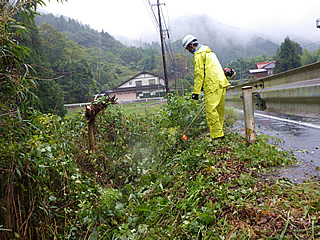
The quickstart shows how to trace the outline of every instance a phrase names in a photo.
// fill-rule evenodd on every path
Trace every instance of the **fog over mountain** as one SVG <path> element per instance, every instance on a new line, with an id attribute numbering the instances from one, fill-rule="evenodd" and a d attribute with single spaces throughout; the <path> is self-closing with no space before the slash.
<path id="1" fill-rule="evenodd" d="M 181 39 L 188 33 L 200 36 L 204 40 L 208 40 L 214 38 L 220 43 L 232 41 L 234 45 L 248 44 L 255 38 L 262 38 L 270 41 L 278 45 L 282 43 L 287 36 L 292 40 L 299 43 L 303 48 L 305 47 L 311 50 L 316 49 L 320 46 L 320 29 L 317 29 L 314 22 L 307 24 L 312 25 L 313 32 L 311 33 L 306 30 L 302 31 L 294 28 L 297 25 L 307 25 L 304 23 L 292 23 L 292 27 L 279 26 L 275 24 L 273 26 L 261 24 L 258 30 L 254 31 L 244 29 L 215 21 L 211 17 L 204 15 L 191 16 L 193 17 L 188 16 L 179 18 L 173 20 L 171 26 L 174 39 Z"/>
<path id="2" fill-rule="evenodd" d="M 300 32 L 293 33 L 285 35 L 278 33 L 284 30 L 277 30 L 277 26 L 274 26 L 274 34 L 269 35 L 271 29 L 264 31 L 263 25 L 259 31 L 260 32 L 255 32 L 235 27 L 214 21 L 209 17 L 205 15 L 200 16 L 184 17 L 177 18 L 171 21 L 171 25 L 169 30 L 171 42 L 180 41 L 187 34 L 192 34 L 198 37 L 200 42 L 209 45 L 213 48 L 218 47 L 239 46 L 237 47 L 248 48 L 251 43 L 258 40 L 261 41 L 266 41 L 271 44 L 274 44 L 278 46 L 282 43 L 287 36 L 292 40 L 299 43 L 304 48 L 306 48 L 312 51 L 316 50 L 320 45 L 320 28 L 319 31 L 319 42 L 315 41 L 315 36 L 308 36 L 307 34 Z M 145 33 L 140 40 L 134 40 L 118 35 L 114 36 L 127 45 L 132 45 L 137 46 L 141 45 L 143 41 L 141 39 L 152 42 L 153 41 L 159 42 L 159 34 L 149 33 Z M 282 35 L 285 37 L 277 37 Z M 265 51 L 269 53 L 269 49 Z"/>
<path id="3" fill-rule="evenodd" d="M 275 55 L 278 48 L 286 36 L 283 38 L 274 37 L 266 34 L 254 32 L 235 27 L 214 21 L 209 17 L 204 15 L 191 16 L 193 17 L 188 16 L 177 18 L 172 21 L 169 27 L 170 42 L 174 53 L 183 51 L 181 44 L 182 38 L 187 34 L 192 34 L 196 36 L 201 43 L 209 46 L 218 56 L 223 65 L 229 64 L 230 62 L 241 58 L 246 59 L 257 56 L 264 55 L 268 56 Z M 152 32 L 145 31 L 140 39 L 130 39 L 126 37 L 118 35 L 112 35 L 119 41 L 128 46 L 146 47 L 151 45 L 145 43 L 150 43 L 154 47 L 160 46 L 160 35 L 155 30 Z M 299 43 L 304 48 L 308 48 L 311 52 L 318 49 L 320 42 L 313 42 L 310 40 L 306 40 L 309 36 L 293 36 L 287 35 L 292 40 Z M 167 35 L 165 40 L 168 40 Z"/>
<path id="4" fill-rule="evenodd" d="M 194 17 L 185 17 L 177 19 L 171 22 L 171 29 L 169 30 L 170 42 L 172 43 L 174 52 L 178 52 L 183 51 L 181 41 L 186 34 L 191 34 L 197 37 L 200 43 L 208 45 L 218 56 L 223 65 L 229 64 L 232 60 L 236 60 L 240 58 L 247 59 L 251 57 L 263 55 L 274 55 L 279 45 L 265 38 L 256 35 L 256 34 L 223 24 L 220 24 L 211 20 L 205 16 L 196 16 Z M 125 39 L 120 36 L 115 37 L 127 45 L 142 46 L 143 42 L 141 41 L 130 41 L 129 39 Z M 158 34 L 158 38 L 152 40 L 159 42 L 160 37 Z M 166 40 L 168 39 L 166 35 Z"/>

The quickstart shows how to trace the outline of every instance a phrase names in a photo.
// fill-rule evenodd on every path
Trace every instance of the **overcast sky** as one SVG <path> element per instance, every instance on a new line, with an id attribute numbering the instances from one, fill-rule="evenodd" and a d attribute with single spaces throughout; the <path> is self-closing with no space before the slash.
<path id="1" fill-rule="evenodd" d="M 228 25 L 243 30 L 267 36 L 271 39 L 282 42 L 287 35 L 292 39 L 299 38 L 304 38 L 314 42 L 320 42 L 320 28 L 316 29 L 316 20 L 320 18 L 320 0 L 306 0 L 302 1 L 282 0 L 270 0 L 266 1 L 248 0 L 230 0 L 226 1 L 220 0 L 160 0 L 160 3 L 164 3 L 162 9 L 168 25 L 178 18 L 185 17 L 190 17 L 205 15 L 211 20 L 219 23 L 222 25 Z M 44 8 L 45 11 L 70 17 L 77 20 L 83 24 L 87 24 L 99 31 L 103 30 L 114 36 L 124 36 L 128 38 L 146 41 L 158 41 L 159 35 L 154 24 L 151 14 L 149 2 L 154 4 L 158 0 L 70 0 L 66 3 L 58 3 L 54 0 L 49 1 L 45 0 L 48 6 Z M 174 29 L 170 29 L 174 40 L 182 36 L 175 36 Z M 196 21 L 193 27 L 197 27 Z M 156 7 L 153 7 L 156 14 Z"/>

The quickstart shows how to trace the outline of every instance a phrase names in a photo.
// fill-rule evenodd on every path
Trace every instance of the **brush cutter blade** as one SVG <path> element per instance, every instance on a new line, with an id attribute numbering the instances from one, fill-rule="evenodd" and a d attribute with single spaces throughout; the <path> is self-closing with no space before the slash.
<path id="1" fill-rule="evenodd" d="M 187 136 L 184 134 L 183 133 L 182 140 L 186 141 L 187 140 Z"/>

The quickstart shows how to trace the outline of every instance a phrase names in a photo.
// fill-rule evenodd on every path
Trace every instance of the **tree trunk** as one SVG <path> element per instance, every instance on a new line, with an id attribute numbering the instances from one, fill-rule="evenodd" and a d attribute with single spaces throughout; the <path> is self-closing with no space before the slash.
<path id="1" fill-rule="evenodd" d="M 94 143 L 95 123 L 95 118 L 97 114 L 105 108 L 109 104 L 115 104 L 117 99 L 116 99 L 114 95 L 113 97 L 108 97 L 106 98 L 101 100 L 101 102 L 98 102 L 100 99 L 97 101 L 93 101 L 90 106 L 86 106 L 85 114 L 88 124 L 88 131 L 89 145 L 89 149 L 91 153 L 94 153 L 95 149 L 94 147 Z M 94 99 L 97 100 L 97 99 L 98 98 Z"/>
<path id="2" fill-rule="evenodd" d="M 89 149 L 93 155 L 94 153 L 94 135 L 95 123 L 95 119 L 91 120 L 93 121 L 88 122 L 88 129 L 89 145 Z"/>

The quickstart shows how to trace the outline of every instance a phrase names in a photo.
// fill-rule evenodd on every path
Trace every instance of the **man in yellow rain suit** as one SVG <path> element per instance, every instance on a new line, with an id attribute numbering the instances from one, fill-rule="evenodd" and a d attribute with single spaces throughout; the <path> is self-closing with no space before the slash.
<path id="1" fill-rule="evenodd" d="M 194 91 L 192 95 L 192 99 L 198 100 L 202 88 L 206 99 L 205 100 L 206 117 L 210 132 L 210 137 L 213 139 L 223 138 L 224 136 L 223 128 L 224 118 L 225 100 L 226 88 L 230 85 L 224 73 L 224 71 L 215 53 L 212 52 L 208 46 L 199 44 L 196 38 L 192 35 L 186 35 L 182 41 L 182 44 L 184 48 L 193 54 L 194 74 Z"/>

